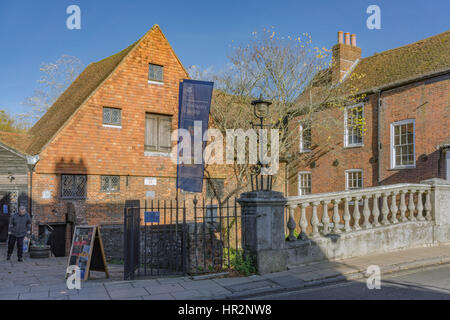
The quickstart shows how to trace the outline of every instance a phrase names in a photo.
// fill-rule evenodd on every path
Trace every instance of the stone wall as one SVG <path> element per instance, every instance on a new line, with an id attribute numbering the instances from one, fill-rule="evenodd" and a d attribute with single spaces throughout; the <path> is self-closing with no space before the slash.
<path id="1" fill-rule="evenodd" d="M 161 225 L 147 226 L 147 231 L 143 225 L 140 232 L 141 238 L 141 261 L 144 262 L 143 252 L 147 252 L 147 268 L 159 269 L 162 274 L 164 269 L 175 268 L 181 269 L 183 256 L 182 251 L 183 231 L 186 237 L 184 257 L 187 267 L 188 274 L 196 274 L 217 271 L 221 269 L 223 261 L 223 241 L 220 240 L 220 234 L 215 224 L 205 224 L 205 229 L 203 229 L 203 224 L 198 224 L 197 229 L 193 223 L 187 223 L 185 229 L 181 224 L 177 226 L 173 224 L 167 225 Z M 123 225 L 119 224 L 112 224 L 110 225 L 101 225 L 101 232 L 107 261 L 124 261 L 123 233 Z"/>
<path id="2" fill-rule="evenodd" d="M 124 257 L 123 237 L 123 232 L 124 226 L 119 224 L 111 225 L 101 225 L 100 230 L 102 237 L 104 248 L 105 253 L 107 261 L 115 260 L 116 261 L 123 261 Z"/>

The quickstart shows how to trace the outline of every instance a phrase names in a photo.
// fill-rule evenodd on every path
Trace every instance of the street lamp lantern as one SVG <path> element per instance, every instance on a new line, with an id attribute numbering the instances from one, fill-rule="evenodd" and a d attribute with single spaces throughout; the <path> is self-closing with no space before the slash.
<path id="1" fill-rule="evenodd" d="M 259 160 L 258 163 L 251 168 L 251 183 L 253 191 L 272 191 L 272 176 L 270 175 L 264 174 L 263 168 L 267 168 L 267 164 L 262 164 Z M 264 123 L 264 119 L 269 116 L 269 108 L 272 102 L 263 100 L 262 95 L 260 95 L 259 99 L 252 101 L 251 104 L 254 109 L 254 115 L 260 120 L 260 124 L 252 124 L 253 128 L 257 127 L 261 130 L 265 127 Z M 260 135 L 259 142 L 259 150 L 260 157 L 262 154 L 262 139 Z"/>
<path id="2" fill-rule="evenodd" d="M 254 113 L 256 117 L 262 120 L 263 119 L 267 117 L 269 113 L 269 107 L 272 103 L 268 101 L 263 100 L 261 95 L 260 98 L 251 102 L 251 104 L 254 108 Z"/>

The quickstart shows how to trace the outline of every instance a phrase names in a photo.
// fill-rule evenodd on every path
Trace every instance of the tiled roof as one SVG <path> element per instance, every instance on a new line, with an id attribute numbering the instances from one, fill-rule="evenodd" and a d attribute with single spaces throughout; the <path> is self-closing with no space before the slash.
<path id="1" fill-rule="evenodd" d="M 27 151 L 31 144 L 33 140 L 32 138 L 33 137 L 28 134 L 24 133 L 15 133 L 0 131 L 0 143 L 17 151 L 21 153 L 25 154 L 29 153 Z"/>
<path id="2" fill-rule="evenodd" d="M 97 62 L 90 64 L 75 80 L 28 132 L 29 133 L 14 136 L 5 132 L 0 132 L 0 142 L 21 152 L 32 155 L 39 153 L 42 149 L 54 136 L 83 103 L 115 69 L 120 63 L 142 38 L 127 48 L 116 54 Z M 152 29 L 159 28 L 156 24 Z"/>
<path id="3" fill-rule="evenodd" d="M 35 154 L 39 153 L 43 146 L 49 141 L 74 113 L 78 108 L 99 86 L 113 71 L 128 53 L 133 49 L 137 42 L 114 55 L 98 62 L 90 64 L 77 78 L 49 109 L 39 121 L 29 130 L 29 134 L 33 136 L 33 142 L 27 150 L 30 154 Z"/>
<path id="4" fill-rule="evenodd" d="M 440 34 L 397 48 L 378 53 L 368 57 L 362 58 L 353 70 L 354 75 L 363 76 L 360 79 L 347 77 L 348 80 L 344 80 L 343 86 L 352 84 L 361 92 L 366 92 L 376 88 L 379 88 L 407 80 L 411 80 L 426 75 L 439 72 L 450 69 L 450 30 Z"/>

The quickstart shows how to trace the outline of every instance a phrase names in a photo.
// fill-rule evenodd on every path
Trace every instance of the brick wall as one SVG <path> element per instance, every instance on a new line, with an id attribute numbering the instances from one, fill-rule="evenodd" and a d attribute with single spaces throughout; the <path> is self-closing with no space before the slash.
<path id="1" fill-rule="evenodd" d="M 343 124 L 339 126 L 335 124 L 329 128 L 320 127 L 312 130 L 313 151 L 308 154 L 298 154 L 297 159 L 289 164 L 289 195 L 298 195 L 298 171 L 311 171 L 312 181 L 312 193 L 318 193 L 345 190 L 345 170 L 352 169 L 363 169 L 363 187 L 405 182 L 416 183 L 428 178 L 437 177 L 444 178 L 443 160 L 436 146 L 450 136 L 450 106 L 449 91 L 450 79 L 441 77 L 382 92 L 381 97 L 382 101 L 380 133 L 382 148 L 378 155 L 377 144 L 378 132 L 377 95 L 373 94 L 368 96 L 364 104 L 365 132 L 363 139 L 363 147 L 344 148 L 343 110 L 324 111 L 316 117 L 319 121 L 330 117 L 330 113 Z M 415 125 L 416 167 L 411 169 L 392 170 L 390 162 L 391 153 L 390 146 L 390 129 L 391 123 L 407 119 L 415 119 Z M 381 167 L 380 180 L 378 176 L 378 160 Z M 332 163 L 338 159 L 338 166 Z M 439 161 L 441 169 L 438 173 Z"/>

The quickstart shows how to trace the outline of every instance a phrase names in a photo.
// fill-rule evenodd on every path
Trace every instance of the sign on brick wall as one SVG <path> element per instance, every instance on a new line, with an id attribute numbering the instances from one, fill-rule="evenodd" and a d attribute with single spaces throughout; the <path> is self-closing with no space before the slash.
<path id="1" fill-rule="evenodd" d="M 157 185 L 157 179 L 154 177 L 146 177 L 144 180 L 144 185 L 147 185 L 152 186 Z"/>

